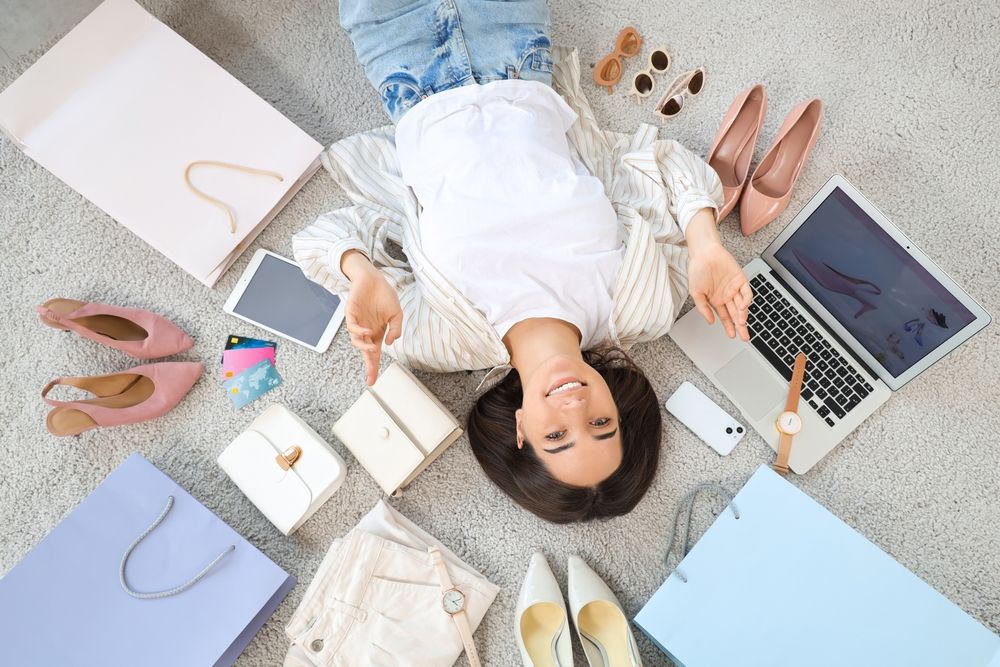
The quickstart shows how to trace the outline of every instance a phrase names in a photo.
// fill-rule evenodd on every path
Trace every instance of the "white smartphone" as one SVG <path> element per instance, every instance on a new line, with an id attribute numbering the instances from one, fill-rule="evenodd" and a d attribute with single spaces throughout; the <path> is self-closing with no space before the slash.
<path id="1" fill-rule="evenodd" d="M 705 443 L 722 456 L 728 456 L 745 434 L 745 427 L 732 417 L 701 391 L 689 382 L 684 382 L 665 403 L 666 409 Z"/>
<path id="2" fill-rule="evenodd" d="M 340 298 L 322 286 L 308 279 L 295 262 L 267 250 L 258 249 L 223 307 L 226 312 L 279 336 L 321 353 L 326 351 L 344 318 L 344 304 Z"/>

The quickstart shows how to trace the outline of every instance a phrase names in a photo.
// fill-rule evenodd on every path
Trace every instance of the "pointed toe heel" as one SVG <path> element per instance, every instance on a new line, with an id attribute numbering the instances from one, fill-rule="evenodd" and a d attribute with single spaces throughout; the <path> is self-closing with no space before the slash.
<path id="1" fill-rule="evenodd" d="M 767 93 L 762 83 L 758 84 L 742 92 L 733 102 L 724 116 L 723 121 L 706 158 L 706 162 L 718 173 L 723 186 L 725 203 L 719 213 L 719 221 L 723 219 L 735 208 L 743 191 L 760 130 L 763 124 L 767 109 Z"/>
<path id="2" fill-rule="evenodd" d="M 747 182 L 740 204 L 740 216 L 742 233 L 747 236 L 759 230 L 777 218 L 787 207 L 791 197 L 791 193 L 816 142 L 823 114 L 823 104 L 819 98 L 813 98 L 792 109 L 779 130 L 775 140 Z"/>
<path id="3" fill-rule="evenodd" d="M 568 582 L 570 611 L 590 667 L 643 667 L 638 648 L 627 618 L 616 597 L 600 577 L 580 558 L 571 555 L 568 565 Z"/>
<path id="4" fill-rule="evenodd" d="M 163 362 L 136 367 L 125 372 L 99 376 L 58 378 L 50 382 L 42 391 L 42 399 L 53 408 L 46 417 L 46 425 L 50 433 L 57 436 L 74 436 L 95 428 L 133 424 L 161 417 L 176 407 L 201 376 L 203 369 L 199 362 Z M 72 401 L 57 401 L 46 397 L 56 385 L 71 386 L 92 393 L 95 398 Z"/>
<path id="5" fill-rule="evenodd" d="M 560 588 L 543 555 L 536 552 L 532 557 L 517 602 L 515 617 L 515 634 L 524 667 L 572 667 L 573 663 L 566 609 Z"/>
<path id="6" fill-rule="evenodd" d="M 44 325 L 65 331 L 71 331 L 81 336 L 124 352 L 138 359 L 154 359 L 168 356 L 182 352 L 192 347 L 194 341 L 181 329 L 164 317 L 148 311 L 60 298 L 50 300 L 35 309 Z"/>

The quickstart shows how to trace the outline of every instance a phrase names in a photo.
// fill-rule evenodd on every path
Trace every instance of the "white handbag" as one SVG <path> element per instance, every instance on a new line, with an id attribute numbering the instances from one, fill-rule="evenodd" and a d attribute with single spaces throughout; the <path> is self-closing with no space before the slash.
<path id="1" fill-rule="evenodd" d="M 265 410 L 217 458 L 219 465 L 240 489 L 268 519 L 286 536 L 298 529 L 343 483 L 347 467 L 341 457 L 312 429 L 300 418 L 282 405 L 276 403 Z"/>
<path id="2" fill-rule="evenodd" d="M 374 385 L 367 388 L 358 399 L 333 426 L 333 433 L 351 452 L 388 495 L 397 495 L 452 443 L 461 436 L 462 430 L 454 416 L 404 366 L 394 363 L 384 370 Z"/>

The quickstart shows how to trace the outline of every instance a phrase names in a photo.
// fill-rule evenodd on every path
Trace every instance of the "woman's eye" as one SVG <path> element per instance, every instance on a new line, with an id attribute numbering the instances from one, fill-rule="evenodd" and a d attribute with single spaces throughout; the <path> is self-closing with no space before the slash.
<path id="1" fill-rule="evenodd" d="M 591 421 L 591 425 L 595 427 L 602 427 L 607 425 L 611 422 L 610 418 L 604 417 L 606 418 L 602 418 L 595 420 Z"/>
<path id="2" fill-rule="evenodd" d="M 553 432 L 546 435 L 545 438 L 548 440 L 557 440 L 561 438 L 565 435 L 565 431 L 556 431 L 558 432 Z"/>

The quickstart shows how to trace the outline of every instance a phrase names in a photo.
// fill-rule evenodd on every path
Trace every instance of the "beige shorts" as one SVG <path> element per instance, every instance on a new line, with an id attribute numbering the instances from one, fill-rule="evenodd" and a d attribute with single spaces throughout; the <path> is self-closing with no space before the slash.
<path id="1" fill-rule="evenodd" d="M 424 531 L 382 501 L 348 534 L 333 543 L 285 630 L 292 642 L 283 667 L 347 666 L 408 667 L 451 667 L 464 649 L 455 621 L 441 608 L 442 585 L 427 549 L 436 545 L 441 552 L 453 584 L 465 594 L 468 619 L 474 631 L 500 590 Z"/>

